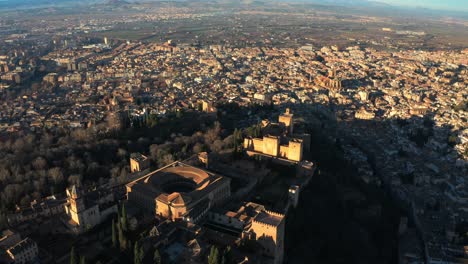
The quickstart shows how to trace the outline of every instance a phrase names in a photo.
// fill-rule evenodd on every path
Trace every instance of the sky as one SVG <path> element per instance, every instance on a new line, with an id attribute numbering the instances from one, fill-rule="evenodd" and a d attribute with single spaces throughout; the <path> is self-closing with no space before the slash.
<path id="1" fill-rule="evenodd" d="M 387 3 L 392 5 L 405 6 L 418 7 L 422 7 L 434 9 L 439 9 L 459 11 L 468 11 L 468 0 L 373 0 L 375 1 Z"/>

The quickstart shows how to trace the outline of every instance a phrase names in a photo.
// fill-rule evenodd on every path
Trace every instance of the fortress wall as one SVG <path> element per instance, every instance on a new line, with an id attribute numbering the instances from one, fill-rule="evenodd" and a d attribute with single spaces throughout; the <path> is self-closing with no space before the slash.
<path id="1" fill-rule="evenodd" d="M 159 215 L 165 218 L 169 218 L 170 214 L 170 209 L 168 205 L 158 200 L 156 200 L 155 210 L 157 215 Z"/>
<path id="2" fill-rule="evenodd" d="M 278 120 L 280 124 L 284 124 L 284 126 L 288 128 L 289 133 L 293 134 L 293 116 L 291 115 L 280 115 Z"/>
<path id="3" fill-rule="evenodd" d="M 302 160 L 303 150 L 303 143 L 302 141 L 298 141 L 294 140 L 296 141 L 290 141 L 289 144 L 289 152 L 288 159 L 295 161 L 300 161 Z"/>
<path id="4" fill-rule="evenodd" d="M 310 152 L 311 136 L 310 134 L 300 134 L 298 135 L 294 135 L 293 137 L 302 139 L 303 143 L 303 145 L 304 151 Z"/>
<path id="5" fill-rule="evenodd" d="M 288 146 L 280 145 L 280 149 L 279 154 L 281 158 L 283 158 L 288 159 L 289 153 L 289 148 Z"/>
<path id="6" fill-rule="evenodd" d="M 252 148 L 253 146 L 253 140 L 249 138 L 244 138 L 243 147 L 244 149 L 248 150 Z"/>
<path id="7" fill-rule="evenodd" d="M 264 137 L 263 140 L 263 153 L 266 154 L 274 156 L 278 156 L 279 148 L 279 138 L 277 137 Z"/>
<path id="8" fill-rule="evenodd" d="M 271 225 L 253 220 L 252 223 L 251 229 L 255 234 L 256 239 L 260 245 L 261 244 L 264 249 L 264 254 L 269 256 L 274 257 L 274 263 L 282 263 L 283 259 L 284 243 L 283 238 L 284 240 L 284 221 L 278 226 Z"/>
<path id="9" fill-rule="evenodd" d="M 254 138 L 253 140 L 252 138 L 253 146 L 253 150 L 259 152 L 263 152 L 264 147 L 264 143 L 262 139 Z"/>
<path id="10" fill-rule="evenodd" d="M 170 208 L 172 216 L 172 219 L 173 221 L 180 218 L 187 212 L 187 208 L 186 206 L 178 207 L 171 206 Z"/>
<path id="11" fill-rule="evenodd" d="M 276 226 L 253 220 L 252 223 L 251 229 L 256 235 L 257 240 L 258 240 L 262 237 L 269 238 L 271 238 L 272 241 L 276 243 L 276 240 L 278 231 Z"/>
<path id="12" fill-rule="evenodd" d="M 252 150 L 258 152 L 263 152 L 264 144 L 262 139 L 258 138 L 245 138 L 244 141 L 243 146 L 244 144 L 244 149 L 248 150 Z"/>

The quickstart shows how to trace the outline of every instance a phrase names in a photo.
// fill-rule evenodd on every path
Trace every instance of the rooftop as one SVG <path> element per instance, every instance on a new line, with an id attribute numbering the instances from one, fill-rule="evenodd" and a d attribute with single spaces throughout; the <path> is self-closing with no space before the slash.
<path id="1" fill-rule="evenodd" d="M 131 154 L 131 159 L 132 159 L 139 162 L 144 161 L 148 159 L 149 158 L 145 156 L 140 153 L 135 153 Z"/>
<path id="2" fill-rule="evenodd" d="M 188 204 L 201 198 L 208 192 L 229 179 L 199 168 L 177 161 L 173 163 L 152 172 L 135 181 L 128 184 L 127 186 L 138 191 L 142 194 L 156 198 L 160 201 L 166 203 L 172 203 L 178 205 Z"/>
<path id="3" fill-rule="evenodd" d="M 262 211 L 255 217 L 254 221 L 260 222 L 265 224 L 275 226 L 279 226 L 283 220 L 284 219 L 284 215 L 282 215 L 274 213 L 267 211 Z"/>
<path id="4" fill-rule="evenodd" d="M 36 244 L 32 239 L 28 238 L 26 238 L 18 243 L 14 246 L 8 249 L 8 252 L 13 255 L 16 255 L 23 251 L 35 246 Z"/>

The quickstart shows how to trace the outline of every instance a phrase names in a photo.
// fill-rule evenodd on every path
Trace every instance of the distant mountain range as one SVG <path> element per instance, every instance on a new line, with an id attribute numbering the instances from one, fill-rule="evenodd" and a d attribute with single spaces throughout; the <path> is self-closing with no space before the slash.
<path id="1" fill-rule="evenodd" d="M 117 3 L 146 2 L 173 2 L 177 1 L 180 2 L 185 1 L 190 2 L 195 0 L 126 0 L 71 0 L 0 0 L 0 6 L 7 6 L 11 7 L 26 6 L 49 5 L 77 4 L 98 3 Z M 344 5 L 373 5 L 377 4 L 381 5 L 383 4 L 372 1 L 364 0 L 262 0 L 258 2 L 297 2 L 312 3 L 321 4 Z M 239 0 L 221 0 L 219 1 L 212 1 L 215 2 L 239 2 Z M 204 2 L 202 1 L 195 1 L 198 2 Z"/>
<path id="2" fill-rule="evenodd" d="M 371 1 L 365 0 L 280 0 L 278 1 L 285 2 L 300 2 L 309 3 L 320 4 L 329 5 L 358 6 L 388 6 L 388 4 L 384 4 L 380 2 Z"/>
<path id="3" fill-rule="evenodd" d="M 199 3 L 230 5 L 267 5 L 271 3 L 296 3 L 335 6 L 343 6 L 357 8 L 368 8 L 376 10 L 381 8 L 381 11 L 395 11 L 397 12 L 407 10 L 408 12 L 430 14 L 428 15 L 443 13 L 449 15 L 454 14 L 465 17 L 468 16 L 468 12 L 463 9 L 459 11 L 434 10 L 426 8 L 407 7 L 395 6 L 375 0 L 0 0 L 0 9 L 19 9 L 41 7 L 62 6 L 62 7 L 79 5 L 100 4 L 119 6 L 135 3 L 150 2 L 182 2 L 198 4 Z"/>
<path id="4" fill-rule="evenodd" d="M 0 0 L 0 8 L 26 8 L 26 7 L 30 8 L 42 6 L 60 6 L 74 4 L 84 4 L 99 3 L 103 1 L 99 0 L 47 0 Z"/>
<path id="5" fill-rule="evenodd" d="M 103 4 L 116 5 L 124 5 L 129 4 L 129 2 L 124 0 L 108 0 Z"/>

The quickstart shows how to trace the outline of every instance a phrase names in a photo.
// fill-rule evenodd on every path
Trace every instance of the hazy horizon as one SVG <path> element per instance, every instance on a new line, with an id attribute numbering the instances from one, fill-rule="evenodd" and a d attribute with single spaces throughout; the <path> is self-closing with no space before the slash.
<path id="1" fill-rule="evenodd" d="M 438 0 L 374 0 L 372 1 L 386 3 L 392 5 L 404 7 L 421 7 L 433 9 L 447 10 L 456 11 L 468 11 L 468 0 L 444 0 L 442 1 Z"/>
<path id="2" fill-rule="evenodd" d="M 311 2 L 318 3 L 322 2 L 325 4 L 353 4 L 353 2 L 360 3 L 371 2 L 383 3 L 391 5 L 396 7 L 409 8 L 425 8 L 435 10 L 445 11 L 449 11 L 468 12 L 468 0 L 442 0 L 444 1 L 436 0 L 270 0 L 273 1 L 296 2 Z M 32 0 L 0 0 L 0 2 L 9 3 L 10 6 L 16 2 L 20 5 L 23 2 L 29 2 L 30 5 Z M 54 3 L 69 1 L 71 0 L 44 0 L 42 1 L 38 1 L 38 3 L 51 2 L 56 2 Z M 130 2 L 160 1 L 165 1 L 163 0 L 130 0 Z M 192 1 L 190 0 L 164 0 L 167 1 Z M 104 2 L 107 0 L 94 0 L 94 2 L 100 1 Z M 90 2 L 92 0 L 87 0 Z"/>

